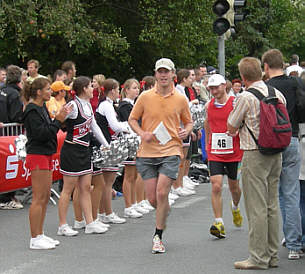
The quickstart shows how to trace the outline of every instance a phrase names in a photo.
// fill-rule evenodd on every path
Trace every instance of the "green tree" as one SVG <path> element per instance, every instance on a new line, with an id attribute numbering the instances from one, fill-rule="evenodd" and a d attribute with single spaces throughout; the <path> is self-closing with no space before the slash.
<path id="1" fill-rule="evenodd" d="M 215 18 L 212 9 L 213 1 L 201 0 L 61 0 L 1 0 L 0 5 L 0 64 L 4 65 L 13 63 L 24 66 L 27 60 L 34 58 L 39 60 L 42 65 L 41 72 L 45 74 L 51 73 L 61 66 L 62 62 L 69 59 L 76 62 L 78 74 L 91 75 L 97 73 L 103 73 L 108 77 L 115 77 L 121 81 L 133 76 L 140 78 L 145 75 L 152 74 L 155 61 L 161 57 L 168 57 L 173 59 L 177 68 L 195 66 L 204 60 L 210 65 L 217 66 L 217 35 L 212 32 L 212 24 Z M 237 38 L 226 41 L 226 69 L 230 78 L 238 77 L 237 63 L 244 56 L 251 56 L 260 57 L 265 50 L 275 47 L 281 50 L 287 59 L 293 53 L 298 53 L 301 59 L 305 59 L 305 42 L 304 38 L 305 26 L 304 18 L 305 9 L 303 0 L 254 0 L 246 2 L 248 15 L 245 21 L 237 25 Z"/>

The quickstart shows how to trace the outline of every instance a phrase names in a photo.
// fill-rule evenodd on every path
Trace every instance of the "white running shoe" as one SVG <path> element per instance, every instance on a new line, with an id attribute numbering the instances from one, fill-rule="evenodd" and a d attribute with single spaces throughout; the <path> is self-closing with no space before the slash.
<path id="1" fill-rule="evenodd" d="M 65 225 L 60 226 L 58 229 L 57 235 L 62 236 L 69 236 L 67 237 L 76 236 L 78 233 L 78 231 L 73 230 L 68 224 L 63 224 Z"/>
<path id="2" fill-rule="evenodd" d="M 41 250 L 54 249 L 56 245 L 51 243 L 43 237 L 43 235 L 39 235 L 35 238 L 31 238 L 30 243 L 30 249 Z"/>
<path id="3" fill-rule="evenodd" d="M 183 181 L 183 188 L 190 190 L 194 190 L 195 188 L 195 186 L 191 184 L 187 181 Z"/>
<path id="4" fill-rule="evenodd" d="M 46 234 L 42 234 L 42 237 L 46 240 L 50 242 L 50 243 L 56 245 L 54 246 L 58 246 L 60 243 L 60 241 L 54 239 L 45 235 Z"/>
<path id="5" fill-rule="evenodd" d="M 169 199 L 168 202 L 169 202 L 169 206 L 172 206 L 175 202 L 175 200 L 173 200 Z"/>
<path id="6" fill-rule="evenodd" d="M 85 220 L 79 221 L 75 220 L 74 223 L 74 224 L 73 228 L 76 229 L 82 229 L 86 227 L 86 223 Z"/>
<path id="7" fill-rule="evenodd" d="M 124 210 L 124 217 L 133 218 L 139 218 L 143 216 L 143 214 L 139 212 L 133 207 L 131 206 L 132 207 L 126 208 Z"/>
<path id="8" fill-rule="evenodd" d="M 173 187 L 172 189 L 172 193 L 180 196 L 188 196 L 192 195 L 196 193 L 194 190 L 188 190 L 184 188 L 179 187 L 175 189 Z"/>
<path id="9" fill-rule="evenodd" d="M 105 223 L 103 223 L 102 219 L 103 218 L 99 216 L 100 215 L 102 214 L 98 214 L 98 215 L 98 218 L 94 221 L 98 221 L 100 224 L 101 225 L 109 229 L 110 227 L 110 225 Z"/>
<path id="10" fill-rule="evenodd" d="M 168 199 L 173 200 L 177 200 L 179 197 L 179 195 L 174 194 L 170 192 L 169 191 Z"/>
<path id="11" fill-rule="evenodd" d="M 99 214 L 97 215 L 100 223 L 102 223 L 105 227 L 109 228 L 111 226 L 108 224 L 104 223 L 104 219 L 106 215 L 104 214 L 106 213 L 101 213 L 103 214 Z"/>
<path id="12" fill-rule="evenodd" d="M 111 214 L 107 215 L 104 216 L 103 221 L 105 223 L 106 223 L 123 224 L 124 222 L 125 224 L 126 220 L 127 219 L 119 217 L 119 216 L 115 214 L 117 213 L 112 212 Z"/>
<path id="13" fill-rule="evenodd" d="M 194 190 L 187 189 L 183 187 L 182 188 L 183 191 L 189 193 L 187 194 L 192 195 L 196 194 L 196 191 Z"/>
<path id="14" fill-rule="evenodd" d="M 140 204 L 137 203 L 131 206 L 138 212 L 144 215 L 145 214 L 149 213 L 149 210 L 142 207 Z"/>
<path id="15" fill-rule="evenodd" d="M 147 204 L 146 200 L 143 200 L 139 203 L 137 204 L 139 205 L 143 208 L 149 211 L 149 212 L 153 210 L 154 208 Z"/>
<path id="16" fill-rule="evenodd" d="M 142 203 L 142 202 L 146 204 L 147 209 L 149 209 L 151 211 L 155 210 L 155 209 L 150 203 L 148 200 L 144 200 L 140 203 Z"/>
<path id="17" fill-rule="evenodd" d="M 187 182 L 191 185 L 197 186 L 200 184 L 196 182 L 195 182 L 188 176 L 183 176 L 183 183 L 186 181 Z"/>
<path id="18" fill-rule="evenodd" d="M 94 221 L 86 225 L 85 232 L 85 234 L 99 234 L 104 233 L 109 230 L 107 229 L 109 228 L 107 228 L 103 226 L 97 221 Z"/>

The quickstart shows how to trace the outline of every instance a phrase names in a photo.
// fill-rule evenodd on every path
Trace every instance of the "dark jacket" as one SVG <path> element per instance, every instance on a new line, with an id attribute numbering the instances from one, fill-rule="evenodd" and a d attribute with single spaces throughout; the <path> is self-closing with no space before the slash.
<path id="1" fill-rule="evenodd" d="M 294 137 L 298 137 L 299 127 L 297 120 L 296 98 L 296 92 L 298 85 L 297 81 L 293 77 L 287 76 L 283 74 L 283 75 L 273 77 L 265 83 L 272 86 L 279 90 L 284 96 L 286 100 L 286 106 L 289 116 L 290 121 L 292 126 L 292 136 Z"/>
<path id="2" fill-rule="evenodd" d="M 23 120 L 28 140 L 26 146 L 26 150 L 28 154 L 53 155 L 57 150 L 57 133 L 61 126 L 61 123 L 56 119 L 52 121 L 50 117 L 45 104 L 41 107 L 33 103 L 29 103 L 26 108 L 23 114 Z"/>
<path id="3" fill-rule="evenodd" d="M 121 101 L 117 110 L 118 118 L 119 116 L 119 121 L 123 122 L 128 121 L 129 116 L 132 110 L 133 106 L 131 103 L 125 101 Z"/>
<path id="4" fill-rule="evenodd" d="M 19 87 L 15 84 L 7 84 L 1 89 L 0 100 L 0 122 L 9 123 L 18 122 L 16 123 L 21 123 L 22 121 L 22 115 L 23 105 L 20 99 L 20 87 Z"/>

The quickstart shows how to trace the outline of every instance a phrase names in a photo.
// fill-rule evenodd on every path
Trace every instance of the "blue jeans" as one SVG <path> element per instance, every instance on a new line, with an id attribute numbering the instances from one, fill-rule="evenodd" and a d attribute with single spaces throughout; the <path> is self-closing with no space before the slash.
<path id="1" fill-rule="evenodd" d="M 299 181 L 300 161 L 300 157 L 299 142 L 296 137 L 292 137 L 290 144 L 285 150 L 282 154 L 282 169 L 280 177 L 279 190 L 279 199 L 280 207 L 282 215 L 283 226 L 283 230 L 286 242 L 286 248 L 293 250 L 300 250 L 302 247 L 301 243 L 302 233 L 301 221 L 300 208 L 300 185 Z"/>
<path id="2" fill-rule="evenodd" d="M 303 180 L 304 181 L 300 181 L 300 208 L 301 212 L 302 230 L 302 245 L 304 249 L 305 247 L 305 181 Z"/>

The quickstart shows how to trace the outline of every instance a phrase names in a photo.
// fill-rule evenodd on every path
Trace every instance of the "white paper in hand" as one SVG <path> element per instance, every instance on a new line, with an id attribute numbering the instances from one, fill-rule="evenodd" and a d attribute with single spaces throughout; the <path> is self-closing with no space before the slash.
<path id="1" fill-rule="evenodd" d="M 161 121 L 159 125 L 157 126 L 153 132 L 153 133 L 156 137 L 161 145 L 164 145 L 172 139 L 168 131 L 164 125 L 162 121 Z"/>

